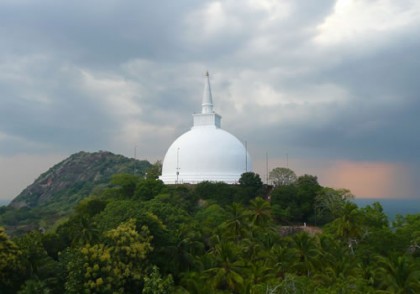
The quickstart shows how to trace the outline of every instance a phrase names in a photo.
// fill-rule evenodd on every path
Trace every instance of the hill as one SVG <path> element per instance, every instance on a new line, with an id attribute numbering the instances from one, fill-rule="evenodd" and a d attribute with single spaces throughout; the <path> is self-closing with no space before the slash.
<path id="1" fill-rule="evenodd" d="M 378 202 L 360 209 L 352 202 L 347 190 L 336 190 L 318 185 L 315 176 L 305 175 L 292 184 L 274 187 L 269 201 L 261 197 L 262 183 L 254 173 L 244 173 L 237 185 L 215 182 L 204 182 L 193 185 L 165 185 L 149 175 L 155 175 L 150 168 L 146 178 L 125 174 L 116 175 L 108 187 L 94 191 L 93 197 L 85 198 L 64 218 L 49 230 L 35 230 L 26 234 L 15 233 L 12 239 L 0 226 L 0 292 L 5 294 L 20 293 L 271 293 L 420 293 L 420 241 L 419 236 L 420 214 L 400 217 L 391 225 Z M 316 222 L 324 220 L 322 228 L 314 227 L 310 221 L 313 210 L 318 208 Z M 31 208 L 27 206 L 15 211 L 35 210 L 40 207 Z"/>
<path id="2" fill-rule="evenodd" d="M 107 186 L 113 174 L 124 173 L 134 174 L 138 176 L 144 176 L 147 169 L 152 165 L 147 161 L 143 161 L 132 159 L 105 151 L 93 152 L 95 153 L 83 152 L 79 152 L 71 156 L 57 164 L 41 175 L 29 186 L 25 189 L 14 199 L 10 203 L 7 210 L 3 212 L 0 218 L 0 224 L 17 225 L 24 223 L 31 223 L 31 220 L 42 218 L 49 223 L 53 220 L 67 214 L 79 201 L 92 193 L 96 189 Z"/>

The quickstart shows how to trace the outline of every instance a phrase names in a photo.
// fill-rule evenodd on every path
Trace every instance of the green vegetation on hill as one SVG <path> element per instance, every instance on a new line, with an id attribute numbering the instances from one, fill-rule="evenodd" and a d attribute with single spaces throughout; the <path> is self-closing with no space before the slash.
<path id="1" fill-rule="evenodd" d="M 361 209 L 349 200 L 352 196 L 349 191 L 322 187 L 314 176 L 305 175 L 289 181 L 279 181 L 273 190 L 263 185 L 257 173 L 244 173 L 238 185 L 205 182 L 197 185 L 165 185 L 153 176 L 146 177 L 129 174 L 117 174 L 101 189 L 79 202 L 67 219 L 46 232 L 35 231 L 13 238 L 0 228 L 0 289 L 5 293 L 311 293 L 420 293 L 420 215 L 399 216 L 391 226 L 379 203 Z M 288 225 L 297 225 L 293 230 L 282 230 Z M 315 223 L 324 224 L 321 228 L 309 227 Z"/>
<path id="2" fill-rule="evenodd" d="M 36 228 L 40 226 L 47 227 L 55 222 L 59 219 L 68 215 L 76 204 L 82 199 L 107 187 L 112 176 L 119 173 L 129 173 L 139 177 L 144 177 L 147 171 L 152 165 L 147 161 L 141 161 L 127 158 L 121 155 L 116 155 L 109 152 L 102 151 L 94 153 L 80 152 L 72 155 L 68 158 L 57 164 L 41 175 L 29 186 L 24 190 L 9 204 L 8 208 L 1 208 L 0 213 L 0 224 L 8 226 L 9 230 L 13 231 L 20 230 L 26 231 Z"/>

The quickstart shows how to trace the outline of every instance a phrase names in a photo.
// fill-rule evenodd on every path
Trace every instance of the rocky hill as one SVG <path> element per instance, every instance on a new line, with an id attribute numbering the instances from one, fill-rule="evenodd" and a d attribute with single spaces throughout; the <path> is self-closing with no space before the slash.
<path id="1" fill-rule="evenodd" d="M 94 152 L 95 153 L 81 152 L 72 155 L 68 158 L 57 164 L 41 175 L 29 186 L 20 193 L 8 206 L 1 209 L 0 214 L 0 225 L 4 225 L 9 228 L 16 227 L 27 229 L 27 227 L 40 222 L 51 224 L 65 215 L 82 199 L 90 195 L 95 189 L 99 189 L 108 185 L 113 174 L 124 173 L 134 174 L 138 176 L 144 176 L 147 169 L 152 165 L 147 161 L 143 161 L 127 158 L 123 156 L 104 151 Z"/>
<path id="2" fill-rule="evenodd" d="M 147 161 L 141 161 L 127 158 L 121 155 L 116 155 L 110 152 L 102 151 L 92 153 L 80 152 L 72 155 L 68 158 L 57 164 L 38 177 L 35 182 L 22 191 L 10 204 L 11 207 L 18 208 L 27 207 L 31 208 L 60 203 L 65 207 L 72 206 L 83 198 L 91 193 L 94 187 L 109 182 L 112 175 L 119 173 L 134 173 L 140 176 L 144 175 L 146 170 L 152 165 Z"/>

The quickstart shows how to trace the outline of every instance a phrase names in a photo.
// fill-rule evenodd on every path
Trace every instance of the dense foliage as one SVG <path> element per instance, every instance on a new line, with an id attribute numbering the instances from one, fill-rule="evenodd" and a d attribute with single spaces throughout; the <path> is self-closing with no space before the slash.
<path id="1" fill-rule="evenodd" d="M 74 154 L 57 164 L 41 175 L 29 186 L 25 189 L 11 202 L 9 206 L 0 208 L 0 225 L 5 225 L 14 235 L 19 234 L 42 227 L 47 229 L 51 225 L 61 219 L 66 219 L 73 208 L 78 202 L 92 194 L 99 193 L 108 186 L 112 176 L 119 173 L 131 173 L 136 178 L 159 172 L 159 163 L 152 165 L 147 161 L 143 161 L 127 158 L 123 156 L 104 151 L 90 153 L 88 152 L 79 152 Z"/>
<path id="2" fill-rule="evenodd" d="M 152 176 L 144 178 L 126 174 L 114 175 L 108 187 L 79 202 L 69 218 L 46 232 L 34 231 L 13 239 L 0 227 L 0 288 L 3 293 L 420 293 L 420 215 L 400 216 L 390 225 L 379 202 L 361 209 L 349 200 L 353 197 L 348 190 L 337 190 L 320 186 L 315 176 L 305 175 L 293 181 L 278 185 L 267 195 L 270 189 L 264 186 L 257 174 L 245 173 L 237 185 L 205 182 L 197 185 L 166 185 Z M 324 225 L 319 229 L 314 228 L 315 223 Z M 284 230 L 292 225 L 294 230 Z"/>

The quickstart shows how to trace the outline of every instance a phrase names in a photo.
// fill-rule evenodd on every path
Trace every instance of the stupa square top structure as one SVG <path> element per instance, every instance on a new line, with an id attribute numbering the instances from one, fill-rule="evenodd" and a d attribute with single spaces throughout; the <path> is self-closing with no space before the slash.
<path id="1" fill-rule="evenodd" d="M 221 116 L 213 111 L 213 102 L 209 74 L 206 74 L 201 113 L 193 114 L 193 127 L 174 141 L 166 153 L 163 163 L 162 170 L 162 174 L 159 178 L 166 184 L 189 183 L 194 184 L 204 181 L 223 182 L 231 184 L 237 183 L 242 173 L 252 170 L 252 164 L 248 153 L 244 145 L 234 136 L 221 128 Z"/>

